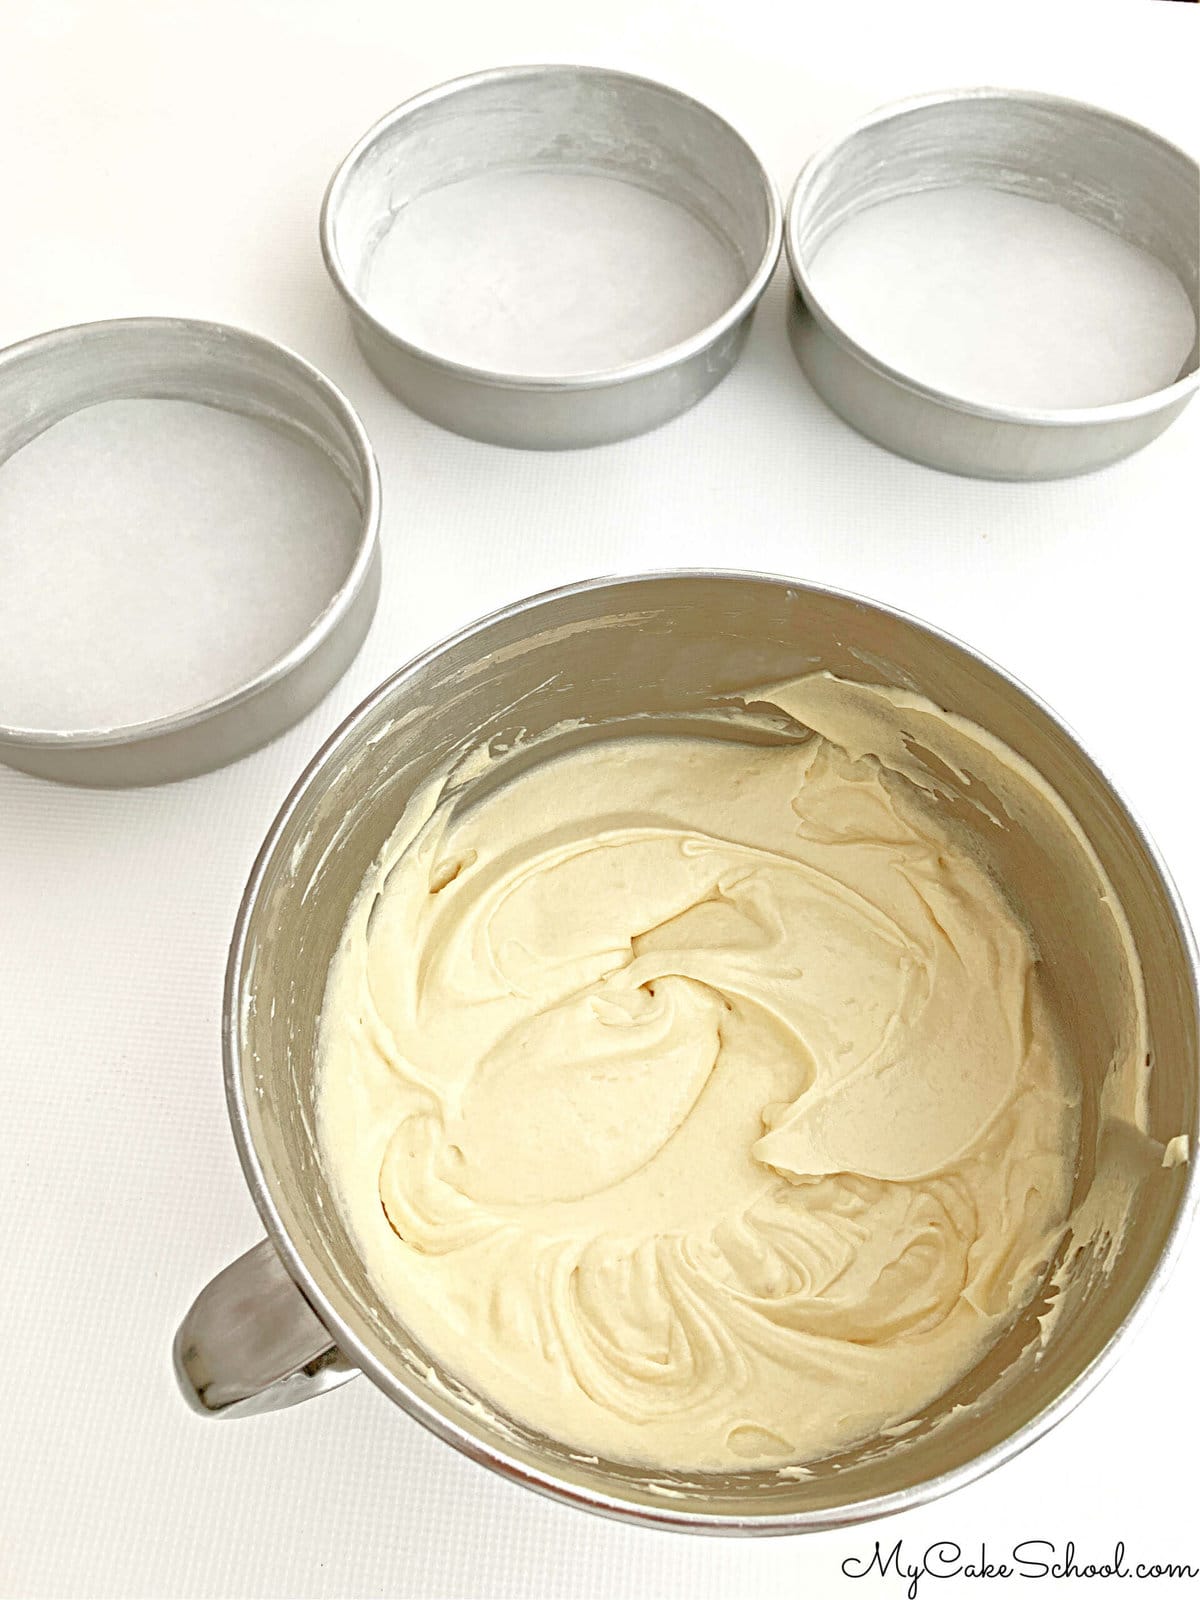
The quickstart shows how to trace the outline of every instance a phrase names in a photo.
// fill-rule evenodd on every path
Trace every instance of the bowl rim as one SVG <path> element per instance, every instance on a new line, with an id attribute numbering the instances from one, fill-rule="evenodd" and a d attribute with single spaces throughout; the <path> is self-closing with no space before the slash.
<path id="1" fill-rule="evenodd" d="M 241 327 L 205 319 L 150 316 L 98 320 L 52 329 L 0 349 L 0 388 L 8 365 L 63 347 L 86 348 L 91 341 L 114 333 L 149 339 L 191 333 L 221 341 L 236 352 L 253 349 L 290 366 L 309 390 L 326 403 L 344 430 L 361 481 L 352 488 L 359 512 L 353 559 L 342 580 L 330 593 L 323 608 L 291 647 L 234 688 L 182 709 L 142 721 L 79 729 L 50 729 L 0 723 L 0 763 L 6 746 L 23 751 L 80 751 L 117 749 L 196 729 L 253 700 L 303 667 L 338 632 L 370 578 L 378 552 L 381 505 L 380 477 L 376 457 L 359 415 L 345 394 L 317 368 L 286 345 Z M 324 448 L 306 432 L 313 448 Z"/>
<path id="2" fill-rule="evenodd" d="M 783 244 L 783 209 L 779 189 L 751 144 L 729 121 L 697 98 L 656 79 L 612 68 L 564 62 L 518 64 L 491 68 L 451 78 L 417 93 L 383 115 L 362 134 L 336 168 L 326 188 L 319 215 L 318 231 L 325 268 L 347 307 L 381 339 L 412 358 L 447 375 L 484 387 L 532 393 L 564 393 L 602 389 L 649 377 L 682 364 L 711 347 L 744 319 L 762 296 L 775 271 Z M 703 113 L 722 133 L 742 147 L 754 163 L 767 209 L 767 239 L 759 260 L 745 287 L 722 313 L 693 334 L 657 352 L 619 366 L 576 373 L 554 374 L 506 372 L 448 358 L 408 339 L 374 315 L 356 289 L 336 244 L 336 225 L 346 191 L 364 157 L 383 135 L 424 107 L 484 85 L 557 75 L 571 74 L 654 91 Z"/>
<path id="3" fill-rule="evenodd" d="M 223 1066 L 228 1113 L 243 1174 L 268 1235 L 295 1284 L 339 1348 L 391 1401 L 461 1453 L 507 1478 L 561 1502 L 636 1525 L 709 1534 L 771 1535 L 841 1528 L 915 1508 L 974 1481 L 1019 1454 L 1069 1414 L 1110 1371 L 1126 1343 L 1142 1325 L 1179 1258 L 1200 1201 L 1200 1163 L 1190 1158 L 1179 1203 L 1162 1249 L 1132 1305 L 1097 1355 L 1058 1395 L 1020 1427 L 986 1451 L 930 1479 L 900 1490 L 822 1510 L 723 1514 L 671 1505 L 648 1506 L 614 1493 L 584 1489 L 516 1458 L 499 1445 L 486 1445 L 429 1404 L 334 1310 L 283 1223 L 251 1132 L 239 1037 L 250 923 L 271 861 L 287 826 L 349 734 L 379 702 L 450 649 L 504 622 L 556 601 L 589 592 L 682 579 L 731 580 L 826 596 L 883 614 L 965 654 L 990 671 L 1049 720 L 1092 767 L 1130 823 L 1162 890 L 1166 908 L 1181 937 L 1193 1010 L 1200 1014 L 1200 956 L 1184 906 L 1161 854 L 1116 785 L 1068 725 L 1016 677 L 951 634 L 907 612 L 851 591 L 777 574 L 738 569 L 669 567 L 630 574 L 610 574 L 542 591 L 493 610 L 428 647 L 381 682 L 342 721 L 307 764 L 281 806 L 257 854 L 237 914 L 226 969 L 222 1019 Z"/>
<path id="4" fill-rule="evenodd" d="M 1061 428 L 1072 428 L 1137 420 L 1186 401 L 1200 386 L 1200 362 L 1171 383 L 1144 396 L 1092 407 L 1032 408 L 973 401 L 938 388 L 885 361 L 849 334 L 827 309 L 813 285 L 804 257 L 799 214 L 802 204 L 827 165 L 857 137 L 868 130 L 934 107 L 992 100 L 1013 101 L 1072 114 L 1082 113 L 1100 118 L 1132 135 L 1148 140 L 1195 168 L 1200 182 L 1200 168 L 1190 153 L 1145 125 L 1094 103 L 1041 91 L 982 86 L 935 91 L 885 103 L 826 140 L 807 159 L 792 186 L 785 208 L 784 247 L 793 285 L 821 330 L 863 365 L 896 386 L 938 406 L 989 422 Z M 1196 297 L 1189 294 L 1194 316 L 1200 321 Z"/>

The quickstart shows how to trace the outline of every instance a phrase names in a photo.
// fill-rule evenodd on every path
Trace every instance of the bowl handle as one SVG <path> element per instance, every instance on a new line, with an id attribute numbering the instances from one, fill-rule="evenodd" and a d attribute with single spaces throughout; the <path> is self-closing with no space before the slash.
<path id="1" fill-rule="evenodd" d="M 342 1384 L 358 1373 L 334 1344 L 281 1263 L 269 1240 L 264 1239 L 218 1274 L 201 1292 L 181 1322 L 174 1344 L 175 1373 L 185 1397 L 194 1410 L 211 1417 L 245 1416 L 287 1407 Z"/>

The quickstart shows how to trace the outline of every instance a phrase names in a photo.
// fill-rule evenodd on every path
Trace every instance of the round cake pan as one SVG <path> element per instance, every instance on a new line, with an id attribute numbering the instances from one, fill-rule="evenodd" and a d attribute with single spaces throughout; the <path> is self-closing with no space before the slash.
<path id="1" fill-rule="evenodd" d="M 349 494 L 355 524 L 335 588 L 319 596 L 316 613 L 285 651 L 235 686 L 151 720 L 73 728 L 12 725 L 0 684 L 0 762 L 27 772 L 70 783 L 116 787 L 174 780 L 223 765 L 267 742 L 310 710 L 343 674 L 364 639 L 378 599 L 380 491 L 377 467 L 370 443 L 353 408 L 336 387 L 297 355 L 255 334 L 210 322 L 157 318 L 95 322 L 48 332 L 0 352 L 0 475 L 11 457 L 56 424 L 89 408 L 115 400 L 185 400 L 268 424 L 333 466 Z M 297 535 L 298 548 L 270 570 L 269 586 L 280 595 L 305 569 L 314 554 Z M 189 595 L 175 594 L 164 627 L 189 624 Z M 146 559 L 154 561 L 154 539 L 170 540 L 175 530 L 168 522 L 152 530 Z M 137 574 L 114 572 L 114 595 L 137 579 Z M 153 653 L 143 643 L 145 673 L 154 673 Z M 181 507 L 192 486 L 179 483 Z"/>
<path id="2" fill-rule="evenodd" d="M 794 288 L 788 325 L 793 348 L 812 385 L 833 410 L 866 436 L 903 456 L 949 472 L 998 479 L 1051 479 L 1095 470 L 1123 458 L 1158 436 L 1183 409 L 1200 383 L 1195 343 L 1176 382 L 1134 400 L 1082 409 L 1019 409 L 971 403 L 922 383 L 861 347 L 834 318 L 814 288 L 811 267 L 817 252 L 835 230 L 857 213 L 898 196 L 960 185 L 979 185 L 1055 203 L 1157 256 L 1177 276 L 1200 322 L 1200 175 L 1195 160 L 1146 128 L 1094 106 L 1043 94 L 993 89 L 970 89 L 921 97 L 879 110 L 816 153 L 801 172 L 788 204 L 785 239 Z"/>
<path id="3" fill-rule="evenodd" d="M 773 182 L 741 135 L 706 107 L 662 84 L 614 71 L 562 64 L 495 69 L 452 81 L 405 102 L 367 132 L 337 169 L 325 197 L 319 228 L 326 267 L 348 306 L 356 339 L 373 371 L 413 410 L 453 431 L 494 443 L 535 448 L 569 448 L 613 441 L 654 428 L 700 400 L 734 365 L 781 249 L 781 208 Z M 382 307 L 373 287 L 398 218 L 412 243 L 389 303 Z M 505 186 L 516 179 L 553 184 L 576 180 L 573 190 L 559 191 L 506 208 Z M 438 255 L 417 220 L 433 195 L 445 219 L 459 205 L 459 224 L 447 219 Z M 477 307 L 480 342 L 461 324 L 467 304 Z M 427 302 L 418 334 L 412 320 L 423 292 Z M 634 248 L 621 249 L 620 229 Z"/>

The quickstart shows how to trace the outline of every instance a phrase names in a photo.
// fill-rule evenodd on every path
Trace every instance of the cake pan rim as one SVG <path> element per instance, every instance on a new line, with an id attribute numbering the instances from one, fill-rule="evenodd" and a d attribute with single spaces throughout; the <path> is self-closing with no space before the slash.
<path id="1" fill-rule="evenodd" d="M 1200 386 L 1200 365 L 1147 395 L 1091 407 L 1055 408 L 1017 407 L 974 401 L 926 383 L 887 362 L 852 337 L 826 309 L 802 261 L 797 233 L 797 216 L 800 200 L 825 162 L 858 135 L 879 124 L 925 108 L 976 100 L 1006 100 L 1099 116 L 1140 137 L 1149 136 L 1163 148 L 1200 171 L 1194 155 L 1146 125 L 1095 103 L 1050 92 L 998 86 L 978 86 L 934 91 L 886 102 L 823 142 L 807 159 L 791 187 L 785 210 L 783 247 L 793 285 L 821 331 L 872 372 L 923 400 L 986 422 L 1068 429 L 1113 422 L 1132 421 L 1162 411 L 1190 398 Z"/>
<path id="2" fill-rule="evenodd" d="M 783 248 L 784 216 L 780 190 L 751 143 L 724 116 L 690 94 L 660 80 L 614 68 L 567 62 L 546 62 L 494 67 L 450 78 L 409 97 L 381 117 L 364 132 L 338 164 L 327 186 L 321 206 L 318 229 L 321 249 L 327 273 L 352 316 L 367 325 L 375 337 L 446 376 L 487 388 L 537 394 L 571 393 L 616 387 L 671 370 L 710 348 L 752 313 L 774 274 Z M 767 241 L 754 270 L 738 297 L 718 316 L 684 340 L 620 366 L 566 374 L 508 372 L 453 360 L 407 339 L 376 317 L 353 287 L 334 240 L 336 219 L 345 189 L 363 156 L 389 128 L 427 105 L 484 84 L 525 79 L 561 73 L 575 73 L 662 92 L 701 111 L 747 150 L 757 168 L 767 209 Z"/>
<path id="3" fill-rule="evenodd" d="M 310 362 L 287 345 L 241 326 L 202 318 L 166 316 L 135 316 L 92 320 L 50 329 L 0 349 L 0 385 L 7 367 L 41 349 L 85 343 L 91 337 L 105 332 L 150 335 L 190 331 L 241 346 L 251 346 L 293 366 L 311 389 L 327 402 L 345 431 L 361 481 L 352 487 L 359 513 L 353 560 L 340 584 L 330 592 L 325 605 L 291 647 L 253 675 L 209 699 L 151 719 L 100 726 L 56 729 L 0 722 L 0 764 L 7 753 L 26 755 L 115 750 L 211 725 L 287 679 L 331 645 L 349 619 L 378 562 L 381 494 L 377 460 L 361 420 L 343 391 Z M 280 734 L 295 718 L 283 719 L 260 743 Z M 309 429 L 302 430 L 312 449 L 324 448 Z M 171 398 L 150 393 L 143 398 Z M 118 398 L 137 398 L 137 394 L 123 394 Z"/>

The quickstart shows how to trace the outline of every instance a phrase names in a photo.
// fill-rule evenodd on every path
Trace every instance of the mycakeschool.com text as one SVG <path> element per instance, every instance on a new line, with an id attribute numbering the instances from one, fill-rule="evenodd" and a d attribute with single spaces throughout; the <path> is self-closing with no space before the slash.
<path id="1" fill-rule="evenodd" d="M 1105 1550 L 1086 1550 L 1073 1540 L 1059 1541 L 1043 1538 L 1026 1538 L 1007 1546 L 967 1548 L 950 1539 L 908 1549 L 902 1539 L 892 1542 L 876 1540 L 871 1551 L 842 1559 L 841 1572 L 850 1579 L 889 1579 L 902 1587 L 907 1600 L 916 1600 L 939 1580 L 1083 1579 L 1110 1580 L 1195 1580 L 1200 1577 L 1200 1555 L 1191 1561 L 1134 1555 L 1120 1539 Z M 878 1592 L 872 1584 L 866 1592 Z"/>

